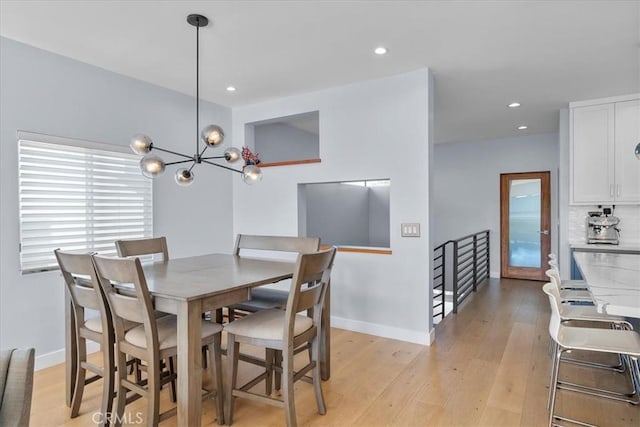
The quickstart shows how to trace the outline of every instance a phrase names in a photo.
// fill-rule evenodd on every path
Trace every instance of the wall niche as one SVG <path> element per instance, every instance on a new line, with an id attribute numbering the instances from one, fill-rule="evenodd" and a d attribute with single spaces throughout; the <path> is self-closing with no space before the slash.
<path id="1" fill-rule="evenodd" d="M 320 162 L 319 149 L 319 111 L 305 113 L 259 121 L 245 124 L 245 145 L 258 155 L 261 161 L 260 167 L 279 166 Z"/>

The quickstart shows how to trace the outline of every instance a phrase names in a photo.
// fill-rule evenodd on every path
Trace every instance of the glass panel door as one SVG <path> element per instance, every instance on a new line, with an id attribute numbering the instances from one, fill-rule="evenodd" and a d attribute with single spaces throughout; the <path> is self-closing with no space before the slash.
<path id="1" fill-rule="evenodd" d="M 505 277 L 538 280 L 546 280 L 547 259 L 550 248 L 550 193 L 549 172 L 533 172 L 525 173 L 501 174 L 501 276 Z"/>
<path id="2" fill-rule="evenodd" d="M 541 179 L 515 179 L 510 181 L 509 196 L 509 265 L 516 267 L 526 267 L 541 268 L 541 242 L 539 234 L 540 230 L 541 206 Z"/>

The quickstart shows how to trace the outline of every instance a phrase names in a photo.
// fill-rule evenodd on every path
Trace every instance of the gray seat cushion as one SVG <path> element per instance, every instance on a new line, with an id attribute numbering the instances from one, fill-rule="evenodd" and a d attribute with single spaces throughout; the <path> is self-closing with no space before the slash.
<path id="1" fill-rule="evenodd" d="M 225 325 L 224 329 L 228 332 L 240 336 L 269 340 L 282 340 L 284 336 L 285 318 L 286 312 L 278 309 L 270 309 L 260 311 L 237 320 Z M 294 327 L 294 335 L 296 336 L 310 329 L 313 325 L 312 319 L 303 315 L 296 315 Z"/>
<path id="2" fill-rule="evenodd" d="M 177 343 L 177 318 L 173 315 L 169 315 L 157 319 L 158 338 L 160 350 L 176 347 Z M 125 340 L 131 344 L 143 348 L 147 347 L 145 331 L 142 324 L 128 331 L 125 335 Z M 218 324 L 206 321 L 202 321 L 201 336 L 203 340 L 210 338 L 222 331 L 222 326 Z"/>

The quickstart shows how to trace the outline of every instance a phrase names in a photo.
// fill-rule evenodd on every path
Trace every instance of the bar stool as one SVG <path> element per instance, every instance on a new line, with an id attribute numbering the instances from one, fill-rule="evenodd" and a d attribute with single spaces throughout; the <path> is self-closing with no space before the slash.
<path id="1" fill-rule="evenodd" d="M 96 269 L 98 283 L 112 313 L 115 332 L 116 357 L 118 372 L 116 379 L 117 394 L 115 408 L 115 425 L 121 425 L 125 405 L 132 400 L 126 394 L 132 392 L 147 398 L 147 425 L 155 425 L 176 412 L 176 407 L 160 415 L 159 406 L 160 388 L 163 383 L 174 379 L 161 375 L 161 360 L 177 356 L 177 324 L 176 317 L 172 315 L 156 318 L 152 301 L 139 258 L 111 258 L 94 255 L 93 259 Z M 222 392 L 221 361 L 221 337 L 222 325 L 202 320 L 201 339 L 202 345 L 209 347 L 210 360 L 208 364 L 210 372 L 215 377 L 215 390 L 207 390 L 202 397 L 215 396 L 218 424 L 224 424 Z M 145 383 L 141 384 L 128 380 L 125 368 L 125 359 L 127 355 L 147 362 L 147 377 Z M 116 292 L 113 283 L 133 285 L 134 292 L 123 294 Z M 125 330 L 124 325 L 127 321 L 140 324 L 129 330 Z"/>
<path id="2" fill-rule="evenodd" d="M 639 382 L 638 361 L 640 357 L 640 336 L 634 331 L 626 330 L 604 329 L 581 327 L 572 327 L 563 325 L 559 311 L 560 303 L 559 296 L 555 283 L 546 283 L 543 288 L 544 292 L 548 295 L 551 309 L 551 315 L 549 325 L 549 333 L 555 344 L 555 351 L 553 357 L 549 399 L 549 427 L 557 426 L 556 420 L 566 421 L 581 425 L 589 426 L 590 425 L 580 421 L 560 416 L 555 414 L 556 393 L 559 388 L 567 390 L 625 402 L 637 405 L 639 400 L 628 398 L 638 393 L 622 393 L 588 387 L 582 385 L 562 386 L 558 379 L 563 354 L 568 351 L 577 350 L 598 353 L 620 354 L 628 357 L 624 359 L 628 361 L 632 384 L 636 390 Z"/>
<path id="3" fill-rule="evenodd" d="M 103 387 L 100 412 L 103 414 L 100 420 L 100 425 L 106 425 L 108 416 L 111 412 L 114 395 L 114 340 L 112 319 L 106 303 L 98 287 L 95 270 L 90 254 L 81 254 L 64 252 L 57 249 L 54 252 L 61 270 L 71 301 L 75 319 L 73 326 L 73 332 L 76 338 L 74 383 L 71 401 L 71 419 L 78 416 L 85 385 L 103 378 Z M 102 366 L 98 366 L 87 361 L 86 340 L 100 344 L 102 355 Z M 97 310 L 100 316 L 85 319 L 85 309 Z M 86 379 L 86 371 L 93 372 L 94 376 Z"/>

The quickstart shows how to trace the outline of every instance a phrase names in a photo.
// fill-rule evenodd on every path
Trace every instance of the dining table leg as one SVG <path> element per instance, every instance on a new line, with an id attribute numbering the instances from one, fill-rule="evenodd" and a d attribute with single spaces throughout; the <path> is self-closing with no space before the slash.
<path id="1" fill-rule="evenodd" d="M 71 299 L 68 289 L 65 287 L 64 305 L 65 309 L 65 401 L 67 406 L 70 407 L 73 398 L 76 370 L 77 358 L 77 345 L 75 333 L 75 314 L 72 306 Z"/>
<path id="2" fill-rule="evenodd" d="M 201 319 L 202 307 L 200 299 L 192 301 L 182 301 L 178 303 L 177 318 L 177 350 L 178 354 L 177 361 L 177 426 L 201 426 L 201 418 L 202 357 L 201 344 Z"/>

